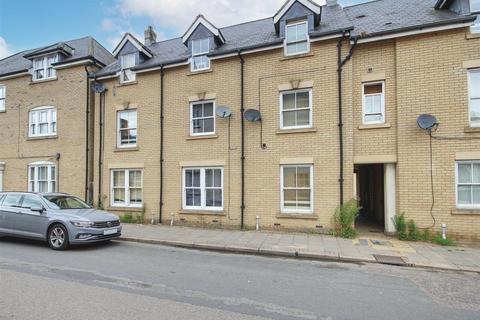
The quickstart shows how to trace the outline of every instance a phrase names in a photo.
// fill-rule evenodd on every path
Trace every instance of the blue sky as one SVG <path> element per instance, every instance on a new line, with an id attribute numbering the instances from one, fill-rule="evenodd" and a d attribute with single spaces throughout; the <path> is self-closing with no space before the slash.
<path id="1" fill-rule="evenodd" d="M 271 16 L 280 8 L 285 0 L 142 0 L 50 0 L 46 1 L 32 0 L 0 0 L 0 58 L 22 50 L 39 47 L 62 41 L 79 38 L 89 35 L 93 36 L 109 50 L 115 46 L 121 38 L 124 32 L 130 32 L 142 39 L 144 30 L 147 25 L 153 25 L 158 35 L 158 39 L 166 39 L 179 36 L 186 30 L 197 14 L 202 13 L 213 23 L 219 27 Z M 350 5 L 367 1 L 365 0 L 338 0 L 343 6 Z"/>

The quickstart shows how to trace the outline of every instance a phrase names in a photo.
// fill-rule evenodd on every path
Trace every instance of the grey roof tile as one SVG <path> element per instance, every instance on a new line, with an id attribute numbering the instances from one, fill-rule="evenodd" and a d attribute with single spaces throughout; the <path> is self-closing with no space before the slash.
<path id="1" fill-rule="evenodd" d="M 115 59 L 108 50 L 107 50 L 99 43 L 91 37 L 82 38 L 54 44 L 43 47 L 20 52 L 0 60 L 0 76 L 19 72 L 27 70 L 32 67 L 32 61 L 25 58 L 24 56 L 29 54 L 46 52 L 59 46 L 63 46 L 73 48 L 72 55 L 64 59 L 62 63 L 73 61 L 91 56 L 92 56 L 104 65 L 108 65 L 115 61 Z"/>

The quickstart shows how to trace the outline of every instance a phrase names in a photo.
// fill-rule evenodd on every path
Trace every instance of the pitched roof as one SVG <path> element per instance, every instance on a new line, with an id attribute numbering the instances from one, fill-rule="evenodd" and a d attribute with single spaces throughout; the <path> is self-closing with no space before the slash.
<path id="1" fill-rule="evenodd" d="M 86 37 L 82 38 L 54 44 L 43 47 L 20 52 L 0 60 L 0 77 L 12 74 L 24 72 L 32 67 L 32 61 L 24 57 L 43 53 L 47 53 L 60 47 L 66 50 L 72 47 L 71 55 L 65 58 L 60 64 L 71 62 L 93 57 L 102 65 L 108 65 L 115 61 L 115 60 L 111 53 L 106 49 L 92 37 Z"/>
<path id="2" fill-rule="evenodd" d="M 438 0 L 376 0 L 369 2 L 344 8 L 345 12 L 354 25 L 353 36 L 375 36 L 421 28 L 428 26 L 432 26 L 474 20 L 475 18 L 458 15 L 450 10 L 436 10 L 435 6 Z"/>
<path id="3" fill-rule="evenodd" d="M 282 44 L 284 39 L 276 33 L 273 17 L 257 20 L 218 29 L 225 39 L 225 43 L 214 50 L 208 56 L 216 56 L 238 52 L 240 50 L 247 50 Z M 142 70 L 169 64 L 185 62 L 189 59 L 190 55 L 188 48 L 183 42 L 182 38 L 176 38 L 155 43 L 147 48 L 153 53 L 154 57 L 135 67 L 134 70 Z M 332 5 L 323 7 L 323 14 L 322 22 L 310 35 L 311 38 L 320 37 L 352 29 L 352 25 L 343 11 L 341 5 Z M 108 76 L 117 73 L 120 69 L 118 62 L 115 62 L 96 73 L 97 77 Z"/>

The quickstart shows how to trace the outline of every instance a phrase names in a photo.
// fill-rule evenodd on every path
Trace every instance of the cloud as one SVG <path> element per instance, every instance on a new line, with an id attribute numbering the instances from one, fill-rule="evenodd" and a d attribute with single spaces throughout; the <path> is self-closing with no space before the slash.
<path id="1" fill-rule="evenodd" d="M 117 26 L 113 19 L 107 18 L 106 18 L 101 21 L 101 27 L 100 25 L 101 31 L 108 32 L 116 31 L 118 27 Z"/>
<path id="2" fill-rule="evenodd" d="M 5 39 L 0 36 L 0 59 L 4 58 L 12 54 L 12 51 L 10 47 L 5 40 Z"/>

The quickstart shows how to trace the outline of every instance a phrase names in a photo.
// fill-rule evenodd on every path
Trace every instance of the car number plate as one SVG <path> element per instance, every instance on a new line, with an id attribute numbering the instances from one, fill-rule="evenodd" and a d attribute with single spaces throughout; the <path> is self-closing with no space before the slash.
<path id="1" fill-rule="evenodd" d="M 104 231 L 104 235 L 109 235 L 114 234 L 118 232 L 118 229 L 116 228 L 114 229 L 109 229 Z"/>

